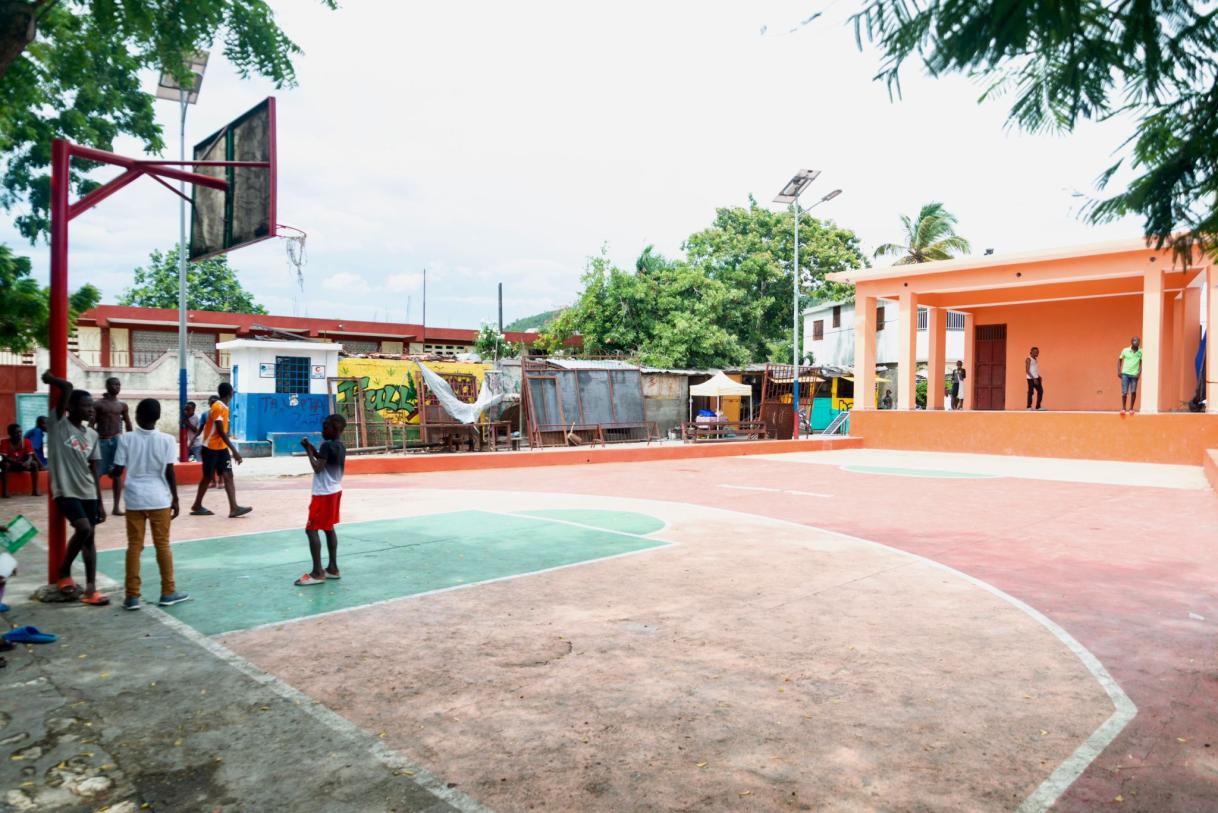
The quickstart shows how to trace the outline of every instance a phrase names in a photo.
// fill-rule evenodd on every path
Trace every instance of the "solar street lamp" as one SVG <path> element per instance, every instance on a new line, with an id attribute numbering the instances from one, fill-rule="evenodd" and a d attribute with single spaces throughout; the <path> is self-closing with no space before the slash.
<path id="1" fill-rule="evenodd" d="M 800 299 L 799 284 L 799 230 L 800 214 L 799 197 L 819 175 L 821 171 L 803 169 L 796 173 L 787 183 L 774 199 L 775 204 L 794 205 L 795 218 L 794 229 L 793 294 L 793 364 L 792 397 L 794 428 L 794 436 L 797 440 L 800 435 L 799 405 L 800 351 L 799 320 L 799 303 Z M 838 189 L 830 192 L 808 209 L 834 198 L 842 192 Z"/>
<path id="2" fill-rule="evenodd" d="M 179 182 L 179 191 L 182 198 L 179 202 L 179 330 L 178 345 L 179 367 L 179 419 L 184 413 L 188 397 L 187 374 L 187 265 L 188 249 L 186 243 L 186 185 L 184 180 Z M 178 101 L 180 108 L 180 161 L 186 162 L 185 139 L 185 128 L 188 105 L 197 103 L 198 96 L 208 60 L 208 52 L 197 52 L 187 58 L 192 76 L 189 86 L 182 85 L 173 74 L 164 73 L 160 76 L 156 94 L 158 98 Z M 180 458 L 185 463 L 188 452 L 184 436 L 180 430 Z"/>

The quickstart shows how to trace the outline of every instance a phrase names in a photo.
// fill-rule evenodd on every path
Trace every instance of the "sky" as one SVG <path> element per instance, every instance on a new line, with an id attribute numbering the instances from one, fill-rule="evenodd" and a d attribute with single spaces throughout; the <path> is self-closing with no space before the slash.
<path id="1" fill-rule="evenodd" d="M 434 3 L 345 0 L 337 12 L 310 1 L 271 2 L 281 25 L 306 53 L 297 59 L 298 87 L 276 91 L 265 79 L 241 79 L 216 46 L 186 128 L 187 148 L 268 95 L 278 97 L 279 221 L 307 232 L 303 292 L 295 285 L 282 240 L 265 241 L 229 255 L 244 285 L 274 314 L 418 322 L 422 315 L 422 271 L 427 268 L 427 325 L 470 328 L 496 319 L 496 284 L 503 282 L 505 322 L 573 302 L 586 260 L 603 249 L 627 268 L 647 244 L 676 257 L 686 236 L 711 224 L 716 207 L 746 205 L 750 194 L 765 204 L 800 167 L 822 170 L 805 203 L 839 187 L 844 192 L 814 213 L 856 231 L 866 249 L 901 238 L 900 219 L 930 201 L 944 201 L 977 254 L 988 247 L 1003 253 L 1139 236 L 1138 220 L 1093 226 L 1079 218 L 1079 206 L 1132 128 L 1128 120 L 1086 125 L 1067 135 L 1029 135 L 1008 128 L 1004 101 L 977 103 L 983 86 L 962 77 L 931 79 L 911 65 L 898 101 L 874 78 L 881 56 L 873 49 L 859 50 L 847 22 L 850 0 L 619 0 L 595 5 L 562 1 Z M 71 223 L 72 287 L 91 280 L 113 303 L 152 249 L 166 249 L 178 240 L 178 198 L 146 178 Z M 46 279 L 48 248 L 28 245 L 0 213 L 0 241 L 32 257 L 37 276 Z M 171 159 L 178 151 L 177 104 L 157 102 Z M 115 150 L 137 156 L 140 144 L 124 139 Z M 826 15 L 801 28 L 796 23 L 827 6 Z"/>

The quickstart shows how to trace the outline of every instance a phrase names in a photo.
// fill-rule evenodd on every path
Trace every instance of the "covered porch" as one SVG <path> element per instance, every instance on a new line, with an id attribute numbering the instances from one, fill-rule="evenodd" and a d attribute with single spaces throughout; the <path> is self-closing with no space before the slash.
<path id="1" fill-rule="evenodd" d="M 876 329 L 896 329 L 898 336 L 898 410 L 916 409 L 917 369 L 916 342 L 919 310 L 925 311 L 929 370 L 945 370 L 946 313 L 959 312 L 964 319 L 965 410 L 1025 410 L 1027 391 L 1024 361 L 1033 345 L 1039 348 L 1046 411 L 1119 411 L 1122 402 L 1116 359 L 1134 335 L 1140 337 L 1144 353 L 1136 407 L 1141 413 L 1184 412 L 1197 392 L 1196 361 L 1204 324 L 1218 324 L 1218 295 L 1205 295 L 1218 289 L 1218 269 L 1206 257 L 1190 265 L 1174 258 L 1169 250 L 1155 251 L 1140 241 L 1123 241 L 1055 251 L 978 257 L 835 273 L 828 278 L 856 285 L 855 370 L 859 382 L 854 410 L 875 410 Z M 1218 382 L 1218 354 L 1210 353 L 1204 374 L 1211 390 L 1206 411 L 1218 414 L 1218 399 L 1212 397 Z M 944 386 L 928 380 L 926 410 L 944 410 Z M 878 305 L 896 302 L 896 324 L 877 325 Z"/>

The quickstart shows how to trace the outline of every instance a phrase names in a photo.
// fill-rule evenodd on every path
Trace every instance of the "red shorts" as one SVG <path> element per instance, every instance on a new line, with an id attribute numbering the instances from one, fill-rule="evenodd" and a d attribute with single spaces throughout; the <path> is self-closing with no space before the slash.
<path id="1" fill-rule="evenodd" d="M 331 531 L 340 521 L 340 507 L 342 491 L 327 495 L 313 495 L 310 502 L 306 530 L 315 531 Z"/>

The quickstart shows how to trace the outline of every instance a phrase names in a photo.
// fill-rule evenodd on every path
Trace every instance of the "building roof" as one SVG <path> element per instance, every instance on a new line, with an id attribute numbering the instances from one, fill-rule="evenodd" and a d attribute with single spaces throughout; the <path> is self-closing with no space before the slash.
<path id="1" fill-rule="evenodd" d="M 364 338 L 397 341 L 473 343 L 479 331 L 473 329 L 426 327 L 418 324 L 341 319 L 226 313 L 190 310 L 188 314 L 188 326 L 192 329 L 213 329 L 219 332 L 231 332 L 243 337 L 267 330 L 294 333 L 313 338 Z M 81 314 L 78 324 L 97 327 L 154 326 L 177 327 L 178 311 L 173 309 L 112 305 L 99 305 Z M 540 334 L 513 331 L 504 334 L 508 342 L 532 345 L 538 340 Z M 566 344 L 579 345 L 578 337 L 573 337 Z"/>
<path id="2" fill-rule="evenodd" d="M 1074 260 L 1104 256 L 1150 252 L 1155 254 L 1155 250 L 1140 238 L 1074 246 L 1053 248 L 1014 253 L 964 257 L 924 263 L 855 269 L 827 274 L 826 278 L 835 282 L 855 284 L 914 276 L 924 276 L 961 271 L 977 270 L 1010 266 Z M 1171 247 L 1165 247 L 1158 252 L 1170 256 Z"/>
<path id="3" fill-rule="evenodd" d="M 636 365 L 617 360 L 597 359 L 578 359 L 546 358 L 546 362 L 553 366 L 568 370 L 639 370 L 640 368 Z"/>

